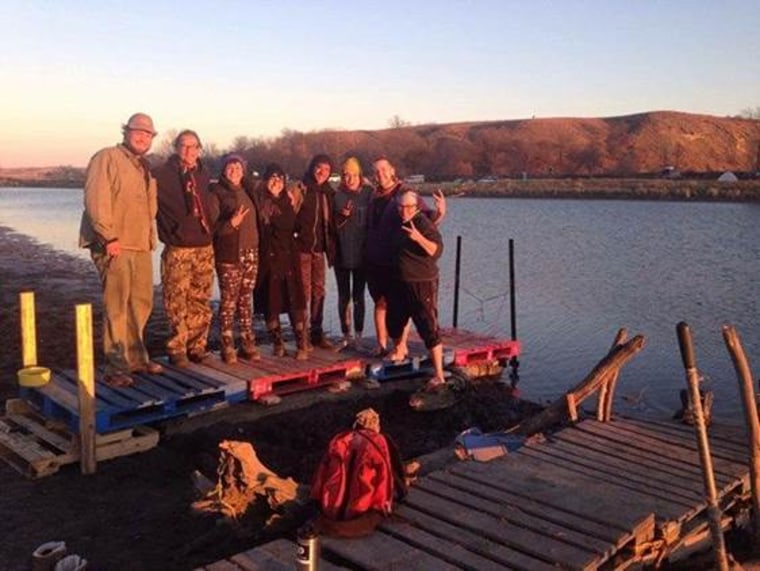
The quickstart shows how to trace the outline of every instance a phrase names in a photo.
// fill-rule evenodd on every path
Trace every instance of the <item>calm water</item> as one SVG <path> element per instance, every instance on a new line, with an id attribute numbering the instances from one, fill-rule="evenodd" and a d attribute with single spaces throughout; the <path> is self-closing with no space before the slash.
<path id="1" fill-rule="evenodd" d="M 686 386 L 674 328 L 681 319 L 690 324 L 695 339 L 697 363 L 707 386 L 715 392 L 715 412 L 723 416 L 741 415 L 736 376 L 721 336 L 721 324 L 735 324 L 751 362 L 760 359 L 760 337 L 758 297 L 760 293 L 760 204 L 701 204 L 607 201 L 476 199 L 457 198 L 449 201 L 449 214 L 443 228 L 446 250 L 441 261 L 441 309 L 443 325 L 451 324 L 456 235 L 463 237 L 459 327 L 509 336 L 510 325 L 508 289 L 508 238 L 515 239 L 518 336 L 523 344 L 520 388 L 525 397 L 537 400 L 554 399 L 584 377 L 607 352 L 618 328 L 627 327 L 631 336 L 640 333 L 646 337 L 646 347 L 623 369 L 619 385 L 617 407 L 669 411 L 679 408 L 678 391 Z M 82 194 L 80 190 L 0 189 L 0 223 L 85 259 L 87 254 L 76 246 Z M 334 332 L 339 330 L 335 306 L 334 279 L 329 275 L 326 325 Z"/>

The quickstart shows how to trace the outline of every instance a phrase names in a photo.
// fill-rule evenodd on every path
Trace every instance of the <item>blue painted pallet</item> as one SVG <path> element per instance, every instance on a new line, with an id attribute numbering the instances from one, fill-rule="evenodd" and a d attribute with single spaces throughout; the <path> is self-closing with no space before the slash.
<path id="1" fill-rule="evenodd" d="M 104 433 L 179 416 L 190 415 L 247 400 L 247 384 L 231 378 L 216 378 L 194 371 L 192 367 L 180 369 L 165 365 L 165 371 L 162 375 L 133 374 L 136 381 L 132 387 L 116 388 L 104 384 L 99 377 L 95 387 L 96 397 L 95 425 L 97 433 Z M 21 388 L 21 397 L 36 407 L 44 416 L 64 421 L 72 432 L 79 432 L 79 411 L 76 375 L 74 371 L 53 372 L 51 380 L 47 385 L 37 388 Z"/>

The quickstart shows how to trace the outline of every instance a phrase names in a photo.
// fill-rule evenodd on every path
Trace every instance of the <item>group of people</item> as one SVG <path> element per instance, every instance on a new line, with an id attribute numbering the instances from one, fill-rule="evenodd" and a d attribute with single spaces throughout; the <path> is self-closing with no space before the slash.
<path id="1" fill-rule="evenodd" d="M 409 322 L 414 323 L 431 356 L 436 371 L 426 387 L 432 390 L 444 384 L 437 306 L 438 275 L 437 262 L 444 248 L 437 226 L 444 218 L 447 204 L 441 192 L 434 194 L 435 209 L 430 209 L 415 191 L 401 184 L 389 159 L 382 157 L 374 161 L 375 188 L 366 183 L 359 159 L 350 156 L 340 167 L 341 183 L 335 191 L 329 181 L 334 165 L 326 154 L 314 156 L 300 181 L 290 185 L 280 165 L 268 164 L 259 182 L 248 178 L 246 161 L 238 154 L 225 155 L 216 181 L 201 160 L 202 142 L 195 130 L 182 130 L 174 140 L 174 152 L 165 163 L 152 170 L 145 158 L 157 133 L 150 115 L 136 113 L 122 126 L 123 142 L 95 153 L 87 168 L 79 245 L 89 249 L 103 286 L 104 381 L 114 386 L 131 386 L 134 373 L 162 374 L 164 366 L 150 359 L 142 336 L 153 306 L 152 250 L 162 241 L 161 274 L 164 307 L 170 330 L 165 348 L 171 363 L 179 368 L 208 359 L 207 342 L 212 319 L 211 300 L 215 270 L 220 289 L 219 317 L 222 360 L 260 360 L 253 325 L 254 308 L 264 315 L 275 356 L 287 356 L 279 315 L 287 312 L 295 338 L 295 359 L 306 360 L 313 347 L 334 348 L 323 329 L 327 265 L 334 266 L 343 346 L 361 345 L 365 318 L 365 289 L 367 285 L 373 302 L 378 356 L 398 361 L 408 358 Z"/>

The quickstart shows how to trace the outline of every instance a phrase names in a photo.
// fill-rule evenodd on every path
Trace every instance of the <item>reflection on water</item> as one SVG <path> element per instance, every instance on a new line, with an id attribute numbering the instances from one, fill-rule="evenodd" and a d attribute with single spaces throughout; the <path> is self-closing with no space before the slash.
<path id="1" fill-rule="evenodd" d="M 463 236 L 459 327 L 509 336 L 510 326 L 508 290 L 508 238 L 515 239 L 518 336 L 525 347 L 521 361 L 521 389 L 526 398 L 553 399 L 582 379 L 606 353 L 619 327 L 627 327 L 631 336 L 640 333 L 646 337 L 646 348 L 623 369 L 618 390 L 618 406 L 673 411 L 679 406 L 678 391 L 686 386 L 674 328 L 679 320 L 688 321 L 694 334 L 698 367 L 716 396 L 715 413 L 740 415 L 736 376 L 721 336 L 720 325 L 730 323 L 737 327 L 750 360 L 760 357 L 760 336 L 758 298 L 760 287 L 760 206 L 745 204 L 700 204 L 612 201 L 473 199 L 451 199 L 443 229 L 446 250 L 441 260 L 441 323 L 451 325 L 456 235 Z M 0 222 L 77 256 L 88 256 L 76 247 L 82 190 L 0 189 Z M 338 332 L 334 279 L 329 277 L 326 324 L 331 331 Z"/>

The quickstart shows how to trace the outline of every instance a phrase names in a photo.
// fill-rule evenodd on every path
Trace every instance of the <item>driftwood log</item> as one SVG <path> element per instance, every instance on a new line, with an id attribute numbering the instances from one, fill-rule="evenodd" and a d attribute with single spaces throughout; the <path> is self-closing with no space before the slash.
<path id="1" fill-rule="evenodd" d="M 615 346 L 594 368 L 583 380 L 561 398 L 557 400 L 540 413 L 527 419 L 509 432 L 527 436 L 539 432 L 572 416 L 582 402 L 596 391 L 604 384 L 608 383 L 612 375 L 617 374 L 620 368 L 644 347 L 644 339 L 643 335 L 637 335 L 624 344 Z"/>
<path id="2" fill-rule="evenodd" d="M 753 548 L 756 554 L 760 549 L 760 425 L 757 408 L 753 377 L 745 351 L 736 328 L 729 325 L 724 325 L 722 331 L 725 343 L 735 367 L 740 388 L 747 427 L 750 455 L 751 516 L 753 539 Z"/>
<path id="3" fill-rule="evenodd" d="M 611 421 L 613 404 L 614 394 L 619 374 L 619 370 L 612 372 L 607 381 L 600 386 L 597 407 L 597 420 L 603 422 Z M 621 328 L 616 335 L 612 345 L 611 350 L 618 346 L 623 344 L 627 339 L 628 335 L 627 329 Z"/>

